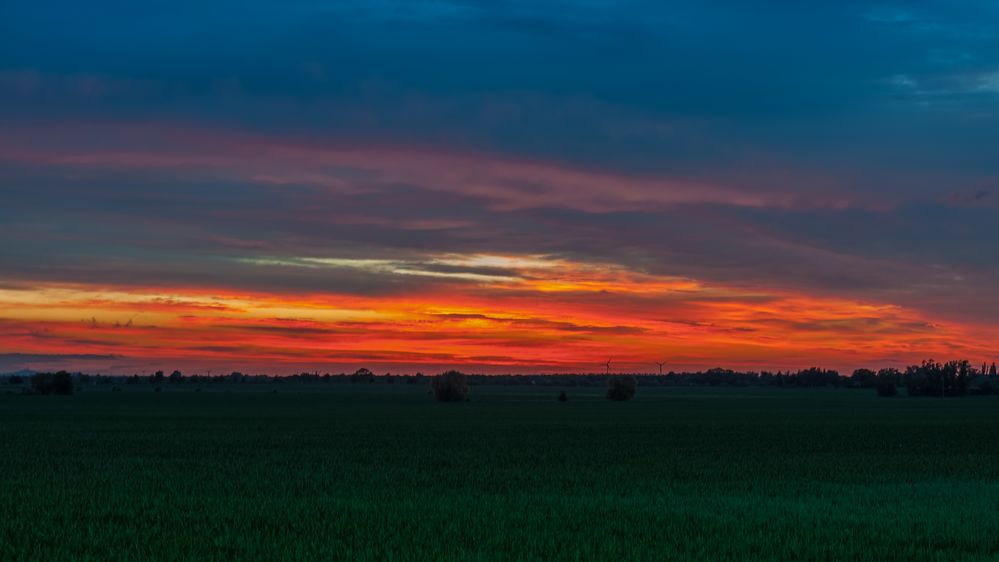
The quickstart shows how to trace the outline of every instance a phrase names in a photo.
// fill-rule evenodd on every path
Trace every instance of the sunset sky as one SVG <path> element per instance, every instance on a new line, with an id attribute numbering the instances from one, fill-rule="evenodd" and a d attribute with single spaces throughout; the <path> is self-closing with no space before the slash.
<path id="1" fill-rule="evenodd" d="M 42 0 L 0 6 L 0 371 L 60 368 L 117 374 L 169 370 L 287 374 L 296 371 L 430 373 L 451 367 L 477 372 L 600 372 L 609 357 L 620 371 L 692 370 L 715 367 L 760 370 L 899 366 L 925 359 L 999 360 L 999 4 L 993 1 L 903 2 L 424 1 L 54 2 Z"/>

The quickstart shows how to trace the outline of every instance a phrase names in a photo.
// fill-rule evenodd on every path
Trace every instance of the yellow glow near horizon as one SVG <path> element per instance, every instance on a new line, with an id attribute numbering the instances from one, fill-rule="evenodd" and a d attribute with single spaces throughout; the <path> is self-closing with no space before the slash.
<path id="1" fill-rule="evenodd" d="M 753 288 L 710 285 L 691 279 L 663 277 L 600 264 L 586 264 L 542 256 L 448 255 L 416 261 L 323 258 L 319 266 L 376 270 L 382 275 L 406 276 L 425 267 L 444 265 L 458 269 L 417 291 L 403 294 L 267 293 L 200 287 L 151 288 L 74 285 L 42 285 L 21 289 L 0 289 L 0 329 L 5 337 L 0 352 L 36 353 L 111 354 L 140 362 L 145 358 L 193 364 L 224 362 L 227 358 L 265 370 L 288 365 L 390 364 L 413 369 L 432 364 L 467 364 L 573 370 L 613 356 L 623 363 L 641 364 L 669 359 L 676 364 L 774 367 L 805 362 L 823 364 L 849 357 L 857 361 L 916 360 L 922 355 L 951 356 L 954 352 L 987 350 L 994 332 L 945 322 L 930 323 L 916 312 L 888 303 L 871 303 Z M 260 267 L 300 267 L 301 258 L 285 262 L 259 260 Z M 494 270 L 480 275 L 475 268 Z"/>

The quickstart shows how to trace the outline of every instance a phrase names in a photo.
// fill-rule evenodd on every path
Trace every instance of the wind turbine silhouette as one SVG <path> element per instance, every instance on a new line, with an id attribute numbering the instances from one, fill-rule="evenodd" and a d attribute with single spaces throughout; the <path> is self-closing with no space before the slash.
<path id="1" fill-rule="evenodd" d="M 610 373 L 610 368 L 612 360 L 612 359 L 609 358 L 606 363 L 606 371 L 609 376 Z"/>
<path id="2" fill-rule="evenodd" d="M 663 369 L 665 362 L 656 362 L 656 363 L 658 366 L 659 370 L 659 374 L 662 375 Z"/>

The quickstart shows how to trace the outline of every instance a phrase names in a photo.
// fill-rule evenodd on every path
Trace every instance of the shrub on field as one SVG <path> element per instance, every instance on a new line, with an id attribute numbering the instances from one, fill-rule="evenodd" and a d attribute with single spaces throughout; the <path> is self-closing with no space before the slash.
<path id="1" fill-rule="evenodd" d="M 977 395 L 992 395 L 999 394 L 999 385 L 996 380 L 988 376 L 980 375 L 973 380 L 969 386 L 969 393 Z"/>
<path id="2" fill-rule="evenodd" d="M 433 393 L 438 401 L 445 402 L 454 402 L 463 401 L 467 398 L 469 391 L 467 376 L 461 372 L 452 370 L 444 373 L 433 378 L 431 385 Z"/>
<path id="3" fill-rule="evenodd" d="M 878 396 L 885 397 L 892 397 L 898 395 L 898 387 L 901 382 L 901 374 L 897 369 L 891 368 L 883 368 L 878 371 L 876 375 L 876 387 Z"/>
<path id="4" fill-rule="evenodd" d="M 39 394 L 47 395 L 51 394 L 66 395 L 71 395 L 74 391 L 73 381 L 71 375 L 64 371 L 60 371 L 56 373 L 39 373 L 34 375 L 31 380 L 32 389 Z"/>
<path id="5" fill-rule="evenodd" d="M 999 394 L 999 384 L 992 380 L 989 380 L 982 383 L 979 388 L 979 393 L 985 395 L 992 395 Z"/>
<path id="6" fill-rule="evenodd" d="M 881 378 L 877 384 L 877 395 L 881 397 L 895 397 L 898 393 L 897 386 L 893 380 L 886 378 Z"/>
<path id="7" fill-rule="evenodd" d="M 608 380 L 608 385 L 607 398 L 616 401 L 627 401 L 634 397 L 636 390 L 637 382 L 634 376 L 630 376 L 613 377 Z"/>
<path id="8" fill-rule="evenodd" d="M 568 401 L 568 397 L 566 392 L 562 390 L 558 396 L 558 401 L 562 402 L 566 402 Z"/>

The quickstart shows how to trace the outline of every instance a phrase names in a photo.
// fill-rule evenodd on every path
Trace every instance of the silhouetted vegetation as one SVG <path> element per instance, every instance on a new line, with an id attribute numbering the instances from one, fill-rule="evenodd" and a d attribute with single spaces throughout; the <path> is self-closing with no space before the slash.
<path id="1" fill-rule="evenodd" d="M 850 378 L 851 384 L 864 388 L 876 387 L 879 383 L 876 372 L 870 369 L 864 368 L 859 368 L 854 371 Z"/>
<path id="2" fill-rule="evenodd" d="M 468 379 L 467 375 L 460 372 L 452 370 L 434 377 L 431 384 L 434 396 L 438 401 L 445 402 L 454 402 L 466 400 L 469 392 Z"/>
<path id="3" fill-rule="evenodd" d="M 568 396 L 566 392 L 565 391 L 561 391 L 558 396 L 557 400 L 560 402 L 567 402 L 568 400 Z"/>
<path id="4" fill-rule="evenodd" d="M 930 360 L 926 360 L 921 365 L 908 367 L 905 374 L 906 388 L 910 396 L 928 396 L 932 397 L 961 396 L 966 395 L 974 373 L 968 361 L 951 361 L 943 364 Z"/>
<path id="5" fill-rule="evenodd" d="M 59 395 L 72 395 L 74 392 L 74 388 L 72 376 L 63 370 L 56 373 L 38 373 L 33 376 L 31 380 L 31 386 L 34 392 L 39 394 L 46 395 L 54 394 Z"/>
<path id="6" fill-rule="evenodd" d="M 873 384 L 876 388 L 878 396 L 885 397 L 893 397 L 898 395 L 898 387 L 902 380 L 901 374 L 897 369 L 891 368 L 884 368 L 875 373 L 867 369 L 862 369 L 857 371 L 865 371 L 860 374 L 860 380 L 863 381 L 862 387 L 867 387 Z M 858 373 L 856 370 L 851 378 L 858 379 Z"/>
<path id="7" fill-rule="evenodd" d="M 369 384 L 375 382 L 375 374 L 370 370 L 365 368 L 361 368 L 351 375 L 350 376 L 350 383 L 367 383 Z"/>
<path id="8" fill-rule="evenodd" d="M 999 394 L 999 376 L 993 375 L 990 363 L 983 363 L 981 369 L 971 367 L 969 361 L 951 361 L 943 364 L 929 360 L 901 371 L 894 368 L 883 368 L 877 371 L 865 368 L 857 369 L 848 377 L 836 371 L 816 367 L 795 371 L 740 371 L 718 368 L 695 372 L 595 374 L 462 374 L 466 391 L 468 386 L 511 386 L 524 385 L 554 387 L 610 388 L 616 378 L 629 377 L 636 387 L 773 387 L 790 389 L 799 388 L 865 388 L 875 390 L 881 395 L 888 395 L 890 386 L 905 387 L 909 396 L 950 397 Z M 72 381 L 79 386 L 96 385 L 131 385 L 141 383 L 160 383 L 205 385 L 270 383 L 283 385 L 306 384 L 395 384 L 424 385 L 429 395 L 437 392 L 429 387 L 440 379 L 423 375 L 389 374 L 379 375 L 369 369 L 361 368 L 354 372 L 338 374 L 307 372 L 283 376 L 246 374 L 239 372 L 215 375 L 192 374 L 183 376 L 180 371 L 174 371 L 167 377 L 160 377 L 158 373 L 145 376 L 135 375 L 102 375 L 70 374 Z M 5 379 L 10 384 L 16 384 L 22 375 L 12 374 Z"/>
<path id="9" fill-rule="evenodd" d="M 999 394 L 999 381 L 982 377 L 978 377 L 985 380 L 979 380 L 975 386 L 969 389 L 969 393 L 980 395 L 994 395 Z"/>
<path id="10" fill-rule="evenodd" d="M 609 379 L 608 383 L 607 398 L 614 401 L 626 401 L 632 399 L 636 393 L 637 381 L 634 376 L 627 375 L 625 376 L 616 376 Z"/>
<path id="11" fill-rule="evenodd" d="M 878 396 L 885 397 L 893 397 L 898 395 L 898 389 L 894 381 L 884 379 L 886 380 L 879 380 L 876 387 Z"/>

